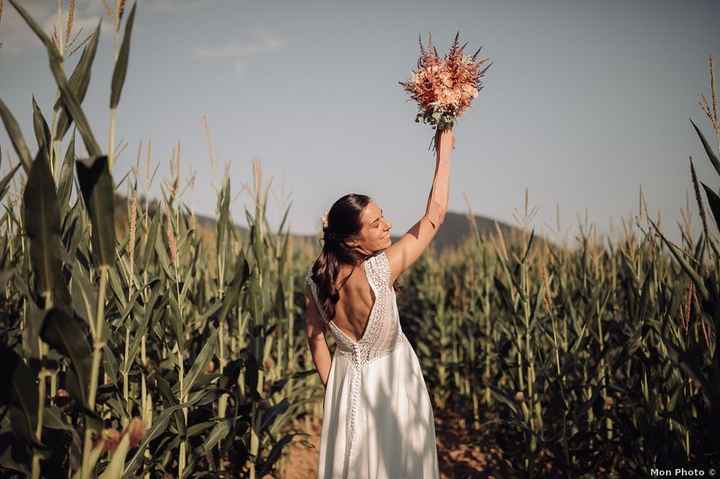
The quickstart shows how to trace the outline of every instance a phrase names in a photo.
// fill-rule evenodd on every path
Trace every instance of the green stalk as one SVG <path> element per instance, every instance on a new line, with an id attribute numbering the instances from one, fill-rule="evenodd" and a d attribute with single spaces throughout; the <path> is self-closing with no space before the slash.
<path id="1" fill-rule="evenodd" d="M 226 256 L 229 231 L 230 224 L 221 225 L 225 228 L 225 234 L 224 241 L 220 245 L 216 254 L 218 274 L 219 296 L 220 301 L 223 301 L 225 296 L 225 268 L 225 256 Z M 225 325 L 226 317 L 219 324 L 218 336 L 219 354 L 219 373 L 222 374 L 226 365 L 225 350 Z M 228 393 L 223 393 L 218 399 L 217 409 L 219 418 L 225 418 L 226 414 L 228 397 Z M 221 454 L 219 457 L 219 468 L 220 472 L 225 470 L 225 461 Z M 228 195 L 228 192 L 224 185 L 220 194 Z M 222 448 L 222 443 L 218 441 L 217 448 L 219 452 Z"/>
<path id="2" fill-rule="evenodd" d="M 55 162 L 58 155 L 56 155 L 56 150 L 59 146 L 59 143 L 56 138 L 57 132 L 57 112 L 53 109 L 51 125 L 52 138 L 51 139 L 51 145 L 49 145 L 49 165 L 51 174 L 55 179 Z M 65 41 L 63 33 L 64 29 L 59 27 L 60 35 L 60 41 L 58 50 L 64 61 L 64 47 Z M 62 0 L 58 0 L 58 25 L 62 16 Z M 56 100 L 62 96 L 58 88 L 56 95 Z M 61 65 L 65 62 L 61 61 Z"/>
<path id="3" fill-rule="evenodd" d="M 95 411 L 95 405 L 102 348 L 104 347 L 103 337 L 104 311 L 106 291 L 108 278 L 108 265 L 102 265 L 99 267 L 100 275 L 100 281 L 96 316 L 95 321 L 95 330 L 92 365 L 88 395 L 88 406 L 91 411 Z M 89 463 L 92 446 L 92 432 L 86 419 L 84 441 L 83 462 L 81 476 L 84 479 L 90 479 L 92 470 Z"/>
<path id="4" fill-rule="evenodd" d="M 46 379 L 48 375 L 48 370 L 42 367 L 38 374 L 39 387 L 38 390 L 38 401 L 37 422 L 35 434 L 38 442 L 42 442 L 42 434 L 45 403 L 46 391 Z M 33 449 L 32 466 L 32 479 L 39 479 L 41 471 L 40 462 L 40 455 L 36 449 Z M 44 358 L 47 353 L 47 346 L 39 337 L 38 340 L 40 361 Z M 52 307 L 50 293 L 48 290 L 49 306 Z"/>
<path id="5" fill-rule="evenodd" d="M 292 298 L 294 298 L 294 284 L 290 277 L 288 282 L 289 286 L 289 289 L 286 302 L 286 310 L 288 313 L 288 325 L 287 348 L 287 365 L 286 372 L 296 372 L 296 359 L 294 353 L 294 314 Z M 293 391 L 294 387 L 294 382 L 291 377 L 288 382 L 288 391 Z"/>
<path id="6" fill-rule="evenodd" d="M 223 320 L 218 324 L 219 332 L 218 330 L 219 360 L 219 373 L 222 374 L 224 370 L 226 363 L 224 342 L 225 340 L 225 321 Z M 228 395 L 227 393 L 223 393 L 218 400 L 218 417 L 225 419 L 226 414 Z M 225 471 L 225 462 L 222 456 L 219 459 L 219 471 Z M 218 442 L 218 450 L 221 450 L 221 444 Z"/>
<path id="7" fill-rule="evenodd" d="M 146 336 L 144 334 L 141 339 L 141 362 L 143 366 L 143 370 L 141 374 L 141 395 L 142 415 L 144 423 L 149 427 L 151 426 L 150 415 L 148 404 L 148 396 L 146 380 L 145 374 L 145 370 L 147 367 L 146 340 Z"/>
<path id="8" fill-rule="evenodd" d="M 116 121 L 117 107 L 110 109 L 110 116 L 108 140 L 108 168 L 111 172 L 114 162 L 114 151 L 115 133 Z M 119 42 L 120 8 L 120 2 L 116 2 L 117 9 L 114 13 L 114 26 L 113 45 L 114 57 L 113 64 L 116 66 L 119 54 Z"/>
<path id="9" fill-rule="evenodd" d="M 257 402 L 253 402 L 251 414 L 252 425 L 251 429 L 250 454 L 252 455 L 253 459 L 250 464 L 250 479 L 256 479 L 256 460 L 259 448 L 259 437 L 257 432 L 260 425 L 260 413 Z M 257 353 L 258 349 L 257 344 L 257 338 L 253 338 L 253 353 L 259 358 Z M 259 385 L 261 380 L 258 380 L 257 392 L 261 392 Z M 258 372 L 261 373 L 262 369 Z"/>
<path id="10" fill-rule="evenodd" d="M 185 377 L 183 351 L 181 350 L 179 341 L 177 344 L 177 359 L 179 366 L 179 401 L 182 405 L 187 402 L 187 397 L 184 393 L 184 375 Z M 187 463 L 187 440 L 184 438 L 180 444 L 178 460 L 178 477 L 182 477 Z M 188 408 L 183 406 L 182 411 L 183 415 L 186 426 L 187 426 L 188 412 Z M 182 306 L 178 304 L 180 311 L 181 321 L 184 321 L 182 311 Z M 176 282 L 177 280 L 177 267 L 176 269 Z M 178 299 L 179 297 L 179 287 L 178 289 Z"/>
<path id="11" fill-rule="evenodd" d="M 179 400 L 181 404 L 185 403 L 186 399 L 183 393 L 184 387 L 184 372 L 183 355 L 178 342 L 177 347 L 177 358 L 179 365 L 180 372 L 179 373 Z M 186 466 L 187 440 L 183 439 L 180 444 L 178 460 L 178 477 L 182 478 Z M 183 407 L 182 410 L 185 422 L 187 424 L 188 411 L 187 407 Z"/>
<path id="12" fill-rule="evenodd" d="M 143 368 L 141 374 L 141 399 L 143 418 L 144 423 L 148 428 L 152 426 L 151 415 L 151 411 L 149 405 L 146 380 L 146 371 L 148 365 L 146 347 L 146 334 L 143 334 L 141 341 L 141 360 Z M 149 280 L 147 268 L 143 270 L 143 292 L 144 304 L 148 304 L 150 297 Z M 142 244 L 145 248 L 148 241 L 149 205 L 150 204 L 146 203 L 143 219 L 145 238 Z M 148 145 L 148 164 L 151 159 L 151 154 L 150 145 Z M 134 261 L 131 261 L 131 272 L 134 272 Z M 149 451 L 146 450 L 146 457 L 149 457 Z M 130 276 L 134 279 L 134 273 Z"/>
<path id="13" fill-rule="evenodd" d="M 600 357 L 600 370 L 602 389 L 602 397 L 605 402 L 607 399 L 607 366 L 603 357 Z M 598 319 L 598 333 L 600 341 L 600 350 L 604 352 L 604 341 L 602 325 L 602 313 L 600 309 L 600 305 L 596 303 L 596 312 Z M 608 417 L 606 419 L 607 435 L 607 439 L 611 440 L 613 436 L 613 423 L 612 418 Z"/>
<path id="14" fill-rule="evenodd" d="M 256 463 L 260 447 L 260 438 L 257 431 L 259 431 L 262 417 L 262 412 L 257 402 L 253 402 L 252 417 L 253 426 L 251 432 L 251 454 L 254 458 L 250 465 L 250 479 L 256 479 Z M 261 338 L 257 337 L 253 339 L 253 350 L 261 365 L 258 372 L 258 379 L 257 390 L 258 394 L 262 395 L 264 388 L 264 371 L 262 366 L 265 355 L 261 348 Z"/>
<path id="15" fill-rule="evenodd" d="M 117 112 L 117 108 L 112 108 L 110 114 L 110 121 L 108 145 L 108 169 L 112 172 L 112 167 L 114 163 L 114 151 L 115 131 Z"/>
<path id="16" fill-rule="evenodd" d="M 130 329 L 129 325 L 132 317 L 132 312 L 128 321 L 128 325 L 126 328 L 124 352 L 124 359 L 125 357 L 124 365 L 122 373 L 123 379 L 123 395 L 125 403 L 128 404 L 130 399 L 129 396 L 129 371 L 131 366 L 128 362 L 130 343 Z"/>
<path id="17" fill-rule="evenodd" d="M 53 371 L 50 377 L 51 388 L 50 397 L 53 398 L 56 396 L 57 390 L 57 379 L 58 371 Z"/>
<path id="18" fill-rule="evenodd" d="M 38 418 L 36 432 L 35 430 L 36 439 L 41 442 L 42 438 L 43 418 L 44 406 L 46 391 L 46 385 L 44 369 L 38 373 L 39 384 L 38 393 Z M 32 467 L 32 479 L 39 479 L 41 470 L 40 465 L 40 454 L 35 450 L 33 450 Z"/>
<path id="19" fill-rule="evenodd" d="M 250 315 L 243 315 L 242 302 L 238 301 L 237 311 L 238 323 L 238 327 L 237 334 L 239 345 L 239 349 L 241 350 L 247 346 L 247 332 L 248 328 L 247 324 L 250 318 Z M 245 382 L 241 380 L 238 380 L 240 388 L 241 395 L 245 396 L 246 392 L 245 387 Z M 242 317 L 246 317 L 245 321 Z M 307 367 L 307 361 L 306 364 Z"/>
<path id="20" fill-rule="evenodd" d="M 485 323 L 485 334 L 487 338 L 491 338 L 491 323 L 489 313 L 490 309 L 490 294 L 489 296 L 490 287 L 489 283 L 491 275 L 487 274 L 485 280 L 484 311 L 486 312 L 483 316 Z M 484 375 L 487 380 L 492 377 L 490 358 L 490 354 L 485 354 L 485 370 Z M 489 386 L 485 386 L 485 393 L 484 397 L 486 405 L 490 406 L 492 402 L 491 390 L 490 390 Z"/>
<path id="21" fill-rule="evenodd" d="M 457 364 L 460 360 L 459 346 L 458 341 L 452 341 L 451 349 L 453 361 Z M 451 337 L 458 337 L 459 326 L 458 322 L 459 322 L 458 314 L 452 314 L 452 332 Z M 462 394 L 462 384 L 460 378 L 460 371 L 456 368 L 453 374 L 454 381 L 455 383 L 455 387 L 458 387 Z"/>
<path id="22" fill-rule="evenodd" d="M 527 369 L 527 383 L 529 408 L 522 402 L 523 409 L 526 414 L 526 420 L 529 420 L 529 425 L 532 432 L 529 445 L 531 454 L 535 452 L 537 448 L 536 427 L 534 413 L 535 408 L 534 385 L 534 361 L 530 341 L 530 306 L 528 299 L 530 296 L 529 292 L 528 269 L 527 265 L 523 259 L 521 270 L 521 287 L 523 291 L 524 298 L 523 303 L 523 318 L 525 333 L 525 353 L 527 357 L 528 364 Z"/>

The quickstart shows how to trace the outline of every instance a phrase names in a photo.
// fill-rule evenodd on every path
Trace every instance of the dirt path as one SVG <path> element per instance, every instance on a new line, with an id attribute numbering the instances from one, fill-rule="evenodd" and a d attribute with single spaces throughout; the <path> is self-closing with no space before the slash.
<path id="1" fill-rule="evenodd" d="M 485 452 L 480 450 L 478 438 L 470 437 L 466 429 L 462 427 L 460 419 L 451 412 L 436 413 L 436 430 L 439 466 L 442 479 L 467 478 L 501 478 L 506 476 L 499 472 L 495 473 L 502 462 L 502 456 L 497 449 L 491 447 Z M 320 432 L 321 424 L 319 420 L 310 425 L 308 432 L 309 437 L 296 437 L 292 443 L 286 448 L 284 457 L 279 469 L 280 473 L 277 477 L 283 479 L 308 479 L 316 477 L 320 443 Z M 304 423 L 299 423 L 295 426 L 300 430 L 305 430 Z"/>

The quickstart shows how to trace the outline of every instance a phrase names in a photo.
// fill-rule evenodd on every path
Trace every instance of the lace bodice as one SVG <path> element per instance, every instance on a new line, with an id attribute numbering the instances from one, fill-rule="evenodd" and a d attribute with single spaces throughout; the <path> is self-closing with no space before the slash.
<path id="1" fill-rule="evenodd" d="M 314 299 L 323 321 L 328 326 L 336 341 L 339 352 L 353 355 L 359 366 L 363 366 L 374 359 L 382 356 L 392 351 L 401 339 L 402 333 L 397 310 L 395 292 L 389 283 L 390 275 L 389 261 L 384 251 L 362 262 L 365 273 L 375 298 L 363 336 L 356 342 L 331 320 L 327 319 L 319 301 L 317 286 L 312 279 L 312 267 L 307 271 L 306 282 L 311 288 Z"/>

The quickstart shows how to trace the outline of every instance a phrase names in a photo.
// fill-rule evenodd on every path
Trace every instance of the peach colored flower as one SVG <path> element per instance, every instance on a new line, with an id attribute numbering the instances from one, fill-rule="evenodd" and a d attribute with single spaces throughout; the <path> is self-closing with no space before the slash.
<path id="1" fill-rule="evenodd" d="M 460 47 L 458 31 L 447 55 L 440 58 L 429 37 L 427 48 L 420 43 L 421 53 L 417 63 L 417 69 L 412 72 L 408 81 L 400 83 L 418 105 L 418 114 L 416 119 L 441 128 L 451 127 L 459 116 L 468 109 L 481 88 L 481 80 L 490 65 L 480 68 L 488 59 L 477 60 L 478 51 L 472 56 L 463 55 L 464 45 Z"/>

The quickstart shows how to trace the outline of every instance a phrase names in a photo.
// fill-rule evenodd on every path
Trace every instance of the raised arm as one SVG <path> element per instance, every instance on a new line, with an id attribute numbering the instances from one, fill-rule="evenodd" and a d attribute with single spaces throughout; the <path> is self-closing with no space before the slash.
<path id="1" fill-rule="evenodd" d="M 411 266 L 428 246 L 435 235 L 439 227 L 443 223 L 448 207 L 449 193 L 450 159 L 451 153 L 454 146 L 454 132 L 450 129 L 441 131 L 436 138 L 436 166 L 432 186 L 429 194 L 425 213 L 419 221 L 414 225 L 394 244 L 385 250 L 390 264 L 390 279 L 391 283 L 403 272 Z"/>

